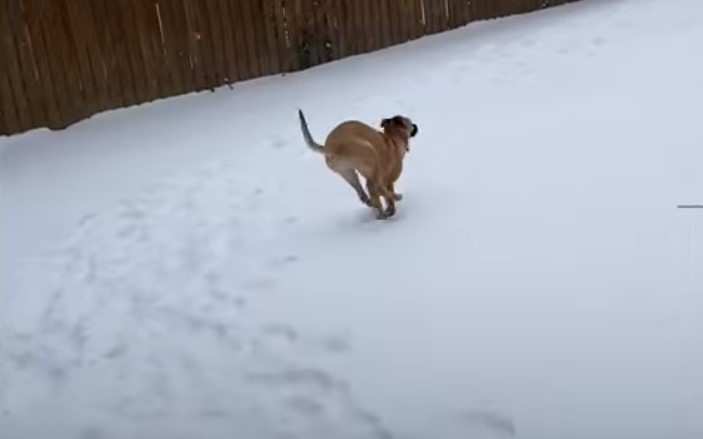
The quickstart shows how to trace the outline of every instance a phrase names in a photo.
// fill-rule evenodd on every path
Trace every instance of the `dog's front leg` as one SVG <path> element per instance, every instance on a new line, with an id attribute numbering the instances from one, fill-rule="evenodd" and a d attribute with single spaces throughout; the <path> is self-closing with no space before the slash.
<path id="1" fill-rule="evenodd" d="M 381 195 L 379 190 L 384 187 L 371 179 L 367 179 L 366 184 L 367 189 L 369 193 L 370 199 L 370 206 L 375 209 L 377 212 L 376 218 L 380 220 L 388 218 L 388 210 L 384 210 L 380 199 Z"/>
<path id="2" fill-rule="evenodd" d="M 394 183 L 390 183 L 387 187 L 388 193 L 389 191 L 394 201 L 398 202 L 402 200 L 403 199 L 403 195 L 399 193 L 396 193 L 395 190 Z"/>

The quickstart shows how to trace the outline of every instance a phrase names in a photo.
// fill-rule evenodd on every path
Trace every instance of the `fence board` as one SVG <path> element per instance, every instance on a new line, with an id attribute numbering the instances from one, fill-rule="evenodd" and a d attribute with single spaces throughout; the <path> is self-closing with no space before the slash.
<path id="1" fill-rule="evenodd" d="M 247 55 L 250 78 L 261 76 L 261 70 L 256 49 L 256 40 L 255 31 L 250 4 L 251 0 L 233 0 L 238 5 L 237 9 L 239 16 L 238 24 L 239 23 L 238 29 L 243 38 L 244 45 Z"/>
<path id="2" fill-rule="evenodd" d="M 53 129 L 58 129 L 64 126 L 62 110 L 59 101 L 58 89 L 62 87 L 57 81 L 53 74 L 48 53 L 49 51 L 48 47 L 52 39 L 47 40 L 45 37 L 40 12 L 42 6 L 32 2 L 22 3 L 28 7 L 26 11 L 28 18 L 29 27 L 29 32 L 37 65 L 37 69 L 47 103 L 48 126 Z"/>
<path id="3" fill-rule="evenodd" d="M 177 94 L 184 93 L 190 90 L 189 86 L 190 80 L 190 71 L 185 69 L 184 57 L 182 53 L 183 48 L 180 44 L 179 30 L 176 25 L 176 21 L 173 13 L 172 6 L 173 0 L 156 0 L 155 7 L 158 21 L 164 61 L 164 67 L 168 72 L 170 90 Z"/>
<path id="4" fill-rule="evenodd" d="M 92 58 L 94 63 L 94 77 L 104 109 L 121 107 L 125 105 L 125 99 L 123 90 L 122 81 L 117 63 L 117 59 L 112 42 L 105 9 L 100 0 L 88 1 L 85 5 L 85 12 L 92 24 L 94 33 L 90 33 Z"/>
<path id="5" fill-rule="evenodd" d="M 124 106 L 131 106 L 138 103 L 136 87 L 135 83 L 133 65 L 134 61 L 130 58 L 128 44 L 122 24 L 122 8 L 111 0 L 95 0 L 102 4 L 103 11 L 108 37 L 112 47 L 107 50 L 111 50 L 113 55 L 110 68 L 115 70 L 113 72 L 120 81 L 121 89 L 121 95 L 123 98 Z"/>
<path id="6" fill-rule="evenodd" d="M 411 4 L 412 24 L 411 28 L 413 37 L 415 39 L 422 37 L 425 33 L 424 29 L 423 6 L 423 0 L 410 0 Z"/>
<path id="7" fill-rule="evenodd" d="M 227 63 L 225 61 L 227 54 L 225 50 L 225 37 L 220 20 L 221 11 L 220 8 L 221 6 L 219 0 L 206 0 L 202 2 L 205 14 L 203 20 L 206 26 L 210 28 L 210 35 L 212 47 L 212 68 L 214 71 L 214 81 L 213 86 L 228 83 Z"/>
<path id="8" fill-rule="evenodd" d="M 253 23 L 255 34 L 255 46 L 260 68 L 260 76 L 266 76 L 275 72 L 272 66 L 271 51 L 268 35 L 268 29 L 265 20 L 265 11 L 263 3 L 263 0 L 253 0 L 251 3 Z"/>
<path id="9" fill-rule="evenodd" d="M 117 28 L 124 39 L 125 50 L 128 55 L 132 78 L 132 82 L 134 90 L 134 95 L 136 100 L 135 104 L 149 100 L 149 92 L 147 84 L 147 72 L 144 66 L 144 60 L 139 46 L 139 42 L 137 32 L 130 31 L 135 19 L 133 8 L 132 0 L 121 0 L 119 4 L 113 6 L 115 17 L 117 21 Z"/>
<path id="10" fill-rule="evenodd" d="M 23 11 L 21 15 L 22 19 L 19 25 L 17 34 L 14 42 L 18 53 L 19 61 L 27 98 L 30 99 L 28 103 L 32 120 L 32 125 L 30 128 L 37 126 L 46 126 L 48 123 L 48 117 L 46 111 L 46 100 L 42 90 L 42 85 L 39 80 L 38 71 L 34 57 L 32 43 L 29 35 L 27 23 L 27 17 L 22 4 L 19 4 Z"/>
<path id="11" fill-rule="evenodd" d="M 449 0 L 449 20 L 448 25 L 450 29 L 454 29 L 468 23 L 469 19 L 468 14 L 468 0 Z"/>
<path id="12" fill-rule="evenodd" d="M 217 57 L 216 53 L 219 49 L 220 42 L 215 35 L 215 27 L 211 25 L 209 18 L 209 0 L 199 0 L 191 3 L 194 15 L 196 30 L 195 42 L 198 48 L 201 58 L 201 64 L 204 74 L 204 82 L 205 88 L 214 91 L 214 88 L 221 84 L 223 80 L 222 68 L 216 62 Z"/>
<path id="13" fill-rule="evenodd" d="M 81 11 L 76 9 L 83 9 L 81 5 L 75 1 L 66 1 L 64 10 L 67 38 L 73 52 L 76 63 L 76 75 L 80 82 L 83 95 L 82 113 L 91 114 L 98 111 L 98 98 L 95 83 L 91 69 L 91 63 L 89 59 L 86 44 L 86 29 L 83 22 L 83 15 Z"/>
<path id="14" fill-rule="evenodd" d="M 80 79 L 76 74 L 74 60 L 74 54 L 68 44 L 67 28 L 64 19 L 65 9 L 61 0 L 53 0 L 45 5 L 38 11 L 42 17 L 43 29 L 46 41 L 50 41 L 54 49 L 49 52 L 49 59 L 55 79 L 55 83 L 58 87 L 57 94 L 64 121 L 62 128 L 83 118 L 84 99 Z"/>
<path id="15" fill-rule="evenodd" d="M 288 71 L 295 71 L 300 69 L 300 66 L 298 54 L 298 44 L 297 21 L 296 19 L 297 15 L 297 4 L 299 0 L 281 0 L 284 8 L 284 20 L 286 32 L 287 46 L 287 59 Z"/>
<path id="16" fill-rule="evenodd" d="M 180 71 L 183 82 L 184 89 L 188 91 L 196 90 L 198 88 L 195 71 L 193 67 L 190 44 L 190 34 L 186 22 L 185 11 L 181 2 L 176 0 L 166 0 L 160 3 L 166 13 L 164 17 L 170 22 L 170 26 L 172 30 L 171 36 L 172 40 L 171 45 L 174 51 L 176 58 L 176 65 Z"/>
<path id="17" fill-rule="evenodd" d="M 215 5 L 211 11 L 213 15 L 213 19 L 218 27 L 221 41 L 223 77 L 224 84 L 230 84 L 238 80 L 237 66 L 238 64 L 238 57 L 236 51 L 234 37 L 231 28 L 229 5 L 227 0 L 215 0 Z"/>
<path id="18" fill-rule="evenodd" d="M 376 17 L 378 6 L 378 2 L 373 0 L 364 0 L 363 2 L 362 30 L 366 43 L 364 51 L 367 52 L 377 50 L 382 47 L 381 43 L 379 40 L 379 34 L 376 22 Z"/>
<path id="19" fill-rule="evenodd" d="M 200 41 L 203 37 L 199 27 L 198 12 L 201 3 L 190 0 L 182 0 L 181 6 L 184 20 L 184 27 L 186 31 L 188 52 L 190 57 L 190 62 L 194 77 L 195 85 L 194 91 L 200 91 L 209 88 L 209 84 L 207 68 L 204 59 L 204 55 L 201 50 Z"/>
<path id="20" fill-rule="evenodd" d="M 396 1 L 394 0 L 378 0 L 379 12 L 380 13 L 379 22 L 381 29 L 381 47 L 387 47 L 393 44 L 393 24 L 391 20 L 390 13 L 390 6 L 389 2 Z"/>
<path id="21" fill-rule="evenodd" d="M 354 11 L 356 0 L 341 0 L 340 33 L 340 38 L 343 38 L 343 44 L 341 48 L 342 57 L 352 56 L 355 52 Z"/>
<path id="22" fill-rule="evenodd" d="M 275 14 L 275 4 L 270 0 L 261 0 L 261 12 L 264 34 L 265 44 L 267 48 L 267 53 L 269 70 L 269 74 L 277 73 L 281 72 L 280 57 L 280 49 L 278 37 L 278 27 Z"/>
<path id="23" fill-rule="evenodd" d="M 339 48 L 339 29 L 338 27 L 337 8 L 332 7 L 338 3 L 327 0 L 324 5 L 323 16 L 324 22 L 328 30 L 328 39 L 325 40 L 325 62 L 327 62 L 340 59 Z"/>
<path id="24" fill-rule="evenodd" d="M 351 24 L 350 40 L 352 43 L 351 49 L 352 49 L 351 55 L 356 55 L 364 52 L 365 44 L 363 36 L 364 23 L 363 20 L 363 6 L 360 0 L 351 0 L 350 6 Z"/>
<path id="25" fill-rule="evenodd" d="M 388 9 L 388 22 L 390 33 L 390 44 L 394 45 L 402 42 L 399 21 L 399 6 L 398 0 L 384 0 Z"/>
<path id="26" fill-rule="evenodd" d="M 18 58 L 16 39 L 10 20 L 11 12 L 7 4 L 0 12 L 0 29 L 4 28 L 8 30 L 1 35 L 0 46 L 0 65 L 3 66 L 5 86 L 2 86 L 8 90 L 4 93 L 3 99 L 7 99 L 8 113 L 12 113 L 11 119 L 13 120 L 14 129 L 19 130 L 23 130 L 29 128 L 32 124 L 29 105 L 22 74 Z M 18 30 L 18 26 L 13 27 Z M 8 109 L 12 106 L 12 110 Z"/>
<path id="27" fill-rule="evenodd" d="M 315 24 L 315 13 L 313 4 L 314 0 L 301 0 L 302 8 L 302 20 L 299 22 L 302 39 L 302 50 L 304 54 L 304 59 L 303 66 L 306 68 L 320 64 L 318 46 L 316 39 L 317 35 Z"/>
<path id="28" fill-rule="evenodd" d="M 166 69 L 164 69 L 165 62 L 164 61 L 163 50 L 159 50 L 158 40 L 160 39 L 160 35 L 154 0 L 131 0 L 133 10 L 134 22 L 138 24 L 139 31 L 135 33 L 136 43 L 136 48 L 140 54 L 143 62 L 143 66 L 145 74 L 145 89 L 150 99 L 154 99 L 171 95 L 169 91 L 169 80 Z"/>
<path id="29" fill-rule="evenodd" d="M 414 6 L 414 0 L 401 0 L 402 8 L 402 14 L 401 20 L 403 21 L 405 33 L 404 37 L 405 41 L 410 41 L 415 39 L 415 26 L 414 19 L 415 21 Z"/>
<path id="30" fill-rule="evenodd" d="M 72 20 L 71 29 L 77 54 L 79 53 L 79 63 L 82 67 L 83 82 L 86 92 L 86 99 L 95 109 L 102 110 L 111 108 L 109 90 L 106 84 L 103 66 L 103 56 L 97 35 L 92 9 L 89 4 L 74 2 L 68 2 L 69 8 L 69 14 Z"/>
<path id="31" fill-rule="evenodd" d="M 0 111 L 2 115 L 3 124 L 0 127 L 8 132 L 20 131 L 21 127 L 15 106 L 14 98 L 11 85 L 10 86 L 9 76 L 6 69 L 3 69 L 3 72 L 0 72 Z M 7 56 L 3 51 L 3 59 Z"/>
<path id="32" fill-rule="evenodd" d="M 279 72 L 284 73 L 290 71 L 289 58 L 290 51 L 289 46 L 290 43 L 288 39 L 286 19 L 284 11 L 285 6 L 283 0 L 269 0 L 269 6 L 270 10 L 273 14 L 273 19 L 276 35 L 276 40 L 278 48 L 278 68 Z"/>
<path id="33" fill-rule="evenodd" d="M 230 65 L 233 70 L 233 76 L 234 80 L 239 81 L 245 80 L 253 76 L 249 68 L 249 62 L 244 31 L 240 25 L 241 17 L 241 13 L 238 4 L 238 0 L 223 0 L 223 13 L 227 14 L 223 18 L 223 29 L 227 39 L 227 35 L 231 38 L 233 49 L 233 56 L 230 57 Z"/>

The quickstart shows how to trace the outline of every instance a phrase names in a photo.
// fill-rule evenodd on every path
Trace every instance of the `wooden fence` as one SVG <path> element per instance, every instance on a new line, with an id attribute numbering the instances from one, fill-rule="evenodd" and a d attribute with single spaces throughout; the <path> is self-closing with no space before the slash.
<path id="1" fill-rule="evenodd" d="M 8 135 L 39 127 L 61 129 L 101 111 L 128 106 L 262 76 L 299 70 L 348 56 L 371 51 L 461 26 L 470 22 L 535 10 L 575 0 L 0 0 L 0 135 Z"/>

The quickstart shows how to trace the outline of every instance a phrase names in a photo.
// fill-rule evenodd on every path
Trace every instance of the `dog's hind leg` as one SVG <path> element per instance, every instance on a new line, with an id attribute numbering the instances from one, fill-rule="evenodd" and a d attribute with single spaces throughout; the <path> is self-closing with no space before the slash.
<path id="1" fill-rule="evenodd" d="M 360 182 L 357 172 L 353 169 L 348 169 L 343 171 L 337 171 L 352 187 L 355 191 L 361 202 L 368 206 L 371 206 L 371 201 L 369 197 L 364 190 Z"/>
<path id="2" fill-rule="evenodd" d="M 386 185 L 377 179 L 369 179 L 367 182 L 367 186 L 371 199 L 372 206 L 378 210 L 377 219 L 386 219 L 396 213 L 395 202 L 391 192 L 387 190 Z M 386 204 L 386 209 L 384 210 L 380 199 L 382 196 L 385 200 Z"/>

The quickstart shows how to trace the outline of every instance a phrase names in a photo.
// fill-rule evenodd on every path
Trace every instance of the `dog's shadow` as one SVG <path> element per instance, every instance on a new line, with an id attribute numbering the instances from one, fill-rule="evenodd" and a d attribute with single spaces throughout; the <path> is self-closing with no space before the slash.
<path id="1" fill-rule="evenodd" d="M 363 206 L 359 206 L 355 212 L 342 216 L 338 219 L 337 224 L 341 229 L 350 229 L 356 231 L 381 230 L 405 219 L 407 213 L 405 207 L 399 205 L 395 215 L 385 219 L 378 219 L 376 210 Z"/>

